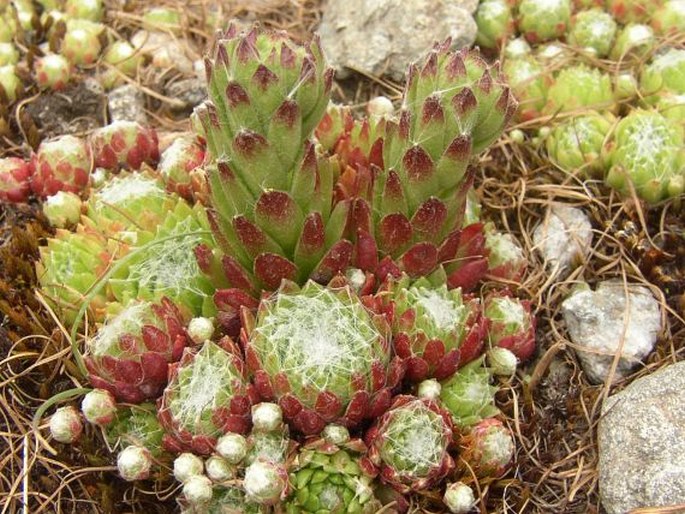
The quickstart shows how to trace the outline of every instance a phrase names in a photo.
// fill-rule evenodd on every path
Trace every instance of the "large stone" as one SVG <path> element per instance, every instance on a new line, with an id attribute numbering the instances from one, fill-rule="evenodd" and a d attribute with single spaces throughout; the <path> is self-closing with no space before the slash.
<path id="1" fill-rule="evenodd" d="M 562 303 L 561 309 L 571 340 L 579 347 L 576 351 L 583 369 L 590 380 L 595 383 L 602 383 L 608 378 L 616 353 L 620 354 L 613 380 L 618 380 L 626 376 L 652 351 L 661 327 L 661 307 L 647 287 L 612 280 L 600 283 L 594 292 L 588 287 L 574 293 Z"/>
<path id="2" fill-rule="evenodd" d="M 560 204 L 553 204 L 544 220 L 534 231 L 533 240 L 535 247 L 540 253 L 551 272 L 557 274 L 562 278 L 570 273 L 575 266 L 583 260 L 589 251 L 592 240 L 592 226 L 586 214 L 580 209 Z"/>
<path id="3" fill-rule="evenodd" d="M 345 77 L 348 68 L 378 76 L 386 74 L 397 80 L 402 80 L 409 64 L 421 58 L 432 46 L 434 42 L 444 40 L 448 35 L 452 37 L 455 48 L 470 46 L 475 40 L 477 27 L 471 14 L 479 2 L 472 0 L 416 0 L 409 2 L 398 0 L 331 0 L 326 4 L 319 31 L 323 47 L 331 64 L 337 68 L 340 76 Z"/>
<path id="4" fill-rule="evenodd" d="M 650 375 L 635 381 L 623 391 L 608 398 L 603 405 L 603 414 L 598 426 L 599 464 L 599 486 L 601 501 L 608 514 L 624 514 L 635 508 L 685 505 L 685 361 L 668 366 Z"/>

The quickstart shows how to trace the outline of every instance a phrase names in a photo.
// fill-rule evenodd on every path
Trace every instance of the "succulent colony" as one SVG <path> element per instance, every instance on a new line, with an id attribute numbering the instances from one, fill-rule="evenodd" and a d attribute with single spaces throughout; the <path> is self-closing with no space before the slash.
<path id="1" fill-rule="evenodd" d="M 82 399 L 81 414 L 72 406 L 59 406 L 49 425 L 56 442 L 77 443 L 85 420 L 102 428 L 124 480 L 145 480 L 169 466 L 182 486 L 178 500 L 185 512 L 374 512 L 388 501 L 404 512 L 424 489 L 441 490 L 442 506 L 456 512 L 476 502 L 474 480 L 502 476 L 511 465 L 515 451 L 511 434 L 497 418 L 495 375 L 509 375 L 535 351 L 534 320 L 530 306 L 496 285 L 517 282 L 527 263 L 518 243 L 478 219 L 472 189 L 475 159 L 500 135 L 518 106 L 498 67 L 489 65 L 474 51 L 452 51 L 448 39 L 411 67 L 401 109 L 396 114 L 388 100 L 375 100 L 366 119 L 356 120 L 346 107 L 329 105 L 333 77 L 317 40 L 298 45 L 284 33 L 254 27 L 242 32 L 232 25 L 218 36 L 206 64 L 209 97 L 192 115 L 198 134 L 183 136 L 160 155 L 156 132 L 132 122 L 118 122 L 94 131 L 87 140 L 69 136 L 43 143 L 29 162 L 5 158 L 0 171 L 3 198 L 23 202 L 31 193 L 45 199 L 45 213 L 59 229 L 42 249 L 37 269 L 42 295 L 73 337 L 74 361 L 95 388 Z M 480 298 L 475 287 L 485 279 L 491 280 L 490 295 Z M 82 348 L 77 334 L 93 323 Z M 466 457 L 476 476 L 460 464 Z M 155 15 L 148 23 L 168 23 Z"/>
<path id="2" fill-rule="evenodd" d="M 626 0 L 597 1 L 545 0 L 518 1 L 482 0 L 477 14 L 478 44 L 485 48 L 503 48 L 503 70 L 522 106 L 517 116 L 530 127 L 539 128 L 540 134 L 533 137 L 533 143 L 543 142 L 551 161 L 563 170 L 586 180 L 601 180 L 625 196 L 635 196 L 650 204 L 680 196 L 685 178 L 683 123 L 685 111 L 685 51 L 679 38 L 685 25 L 685 11 L 682 0 L 660 1 Z"/>

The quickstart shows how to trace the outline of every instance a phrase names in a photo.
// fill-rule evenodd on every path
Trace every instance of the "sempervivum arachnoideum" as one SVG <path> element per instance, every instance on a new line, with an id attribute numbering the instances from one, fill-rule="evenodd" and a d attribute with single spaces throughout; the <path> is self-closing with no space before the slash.
<path id="1" fill-rule="evenodd" d="M 188 341 L 184 327 L 185 321 L 177 307 L 168 299 L 164 298 L 158 303 L 139 301 L 131 302 L 117 313 L 109 317 L 94 337 L 88 339 L 85 360 L 93 387 L 109 390 L 118 400 L 131 403 L 140 403 L 147 399 L 157 398 L 166 385 L 168 364 L 179 359 Z"/>
<path id="2" fill-rule="evenodd" d="M 334 514 L 373 514 L 381 508 L 380 502 L 375 498 L 371 477 L 365 474 L 359 463 L 360 456 L 366 452 L 366 447 L 361 440 L 350 440 L 347 433 L 347 440 L 339 439 L 335 443 L 322 439 L 309 443 L 300 450 L 291 465 L 290 481 L 293 492 L 285 504 L 285 513 L 290 514 L 318 514 L 324 512 Z"/>
<path id="3" fill-rule="evenodd" d="M 521 0 L 517 2 L 518 4 L 518 13 L 517 22 L 519 31 L 532 43 L 539 43 L 545 41 L 562 37 L 566 32 L 570 23 L 571 11 L 571 0 Z"/>
<path id="4" fill-rule="evenodd" d="M 178 500 L 181 507 L 181 514 L 264 514 L 267 508 L 248 500 L 242 487 L 228 483 L 223 483 L 220 485 L 215 485 L 213 489 L 212 499 L 207 503 L 198 505 L 194 505 L 184 500 Z"/>
<path id="5" fill-rule="evenodd" d="M 119 405 L 113 422 L 107 425 L 104 432 L 109 445 L 124 448 L 131 446 L 146 448 L 152 457 L 160 460 L 168 458 L 163 447 L 162 443 L 165 432 L 158 419 L 155 403 L 146 402 L 140 404 L 125 406 Z"/>
<path id="6" fill-rule="evenodd" d="M 92 220 L 99 230 L 111 237 L 116 237 L 121 231 L 154 231 L 158 225 L 166 219 L 179 202 L 179 198 L 166 192 L 163 183 L 158 179 L 144 172 L 122 173 L 107 180 L 101 187 L 92 190 L 87 204 L 87 216 Z"/>
<path id="7" fill-rule="evenodd" d="M 607 9 L 618 21 L 624 24 L 631 22 L 649 22 L 653 13 L 668 0 L 607 0 Z"/>
<path id="8" fill-rule="evenodd" d="M 547 93 L 547 102 L 543 110 L 545 114 L 553 115 L 560 111 L 570 111 L 587 108 L 597 109 L 614 108 L 615 103 L 610 76 L 597 69 L 589 67 L 583 64 L 563 68 L 556 76 Z"/>
<path id="9" fill-rule="evenodd" d="M 592 111 L 581 116 L 575 116 L 563 121 L 554 128 L 546 140 L 546 147 L 548 155 L 555 164 L 568 173 L 579 172 L 581 176 L 603 178 L 606 166 L 602 154 L 602 149 L 606 138 L 612 129 L 616 120 L 614 116 L 609 113 L 600 113 Z"/>
<path id="10" fill-rule="evenodd" d="M 406 361 L 406 376 L 413 381 L 418 382 L 428 378 L 446 379 L 455 373 L 458 367 L 476 358 L 481 352 L 487 327 L 482 317 L 480 303 L 477 299 L 465 298 L 460 289 L 448 290 L 446 285 L 433 285 L 425 277 L 413 282 L 406 275 L 398 280 L 390 280 L 385 287 L 393 312 L 393 342 L 396 354 Z M 381 292 L 381 298 L 386 294 Z"/>
<path id="11" fill-rule="evenodd" d="M 95 130 L 90 137 L 95 166 L 103 168 L 116 173 L 121 169 L 138 170 L 145 163 L 155 167 L 160 158 L 157 133 L 153 128 L 143 126 L 136 122 L 121 120 Z"/>
<path id="12" fill-rule="evenodd" d="M 525 121 L 539 117 L 546 102 L 547 91 L 551 83 L 551 79 L 543 66 L 531 56 L 521 56 L 523 57 L 506 60 L 503 66 L 503 72 L 507 78 L 514 94 L 519 103 L 519 109 L 517 113 L 518 119 Z"/>
<path id="13" fill-rule="evenodd" d="M 668 118 L 682 124 L 683 116 L 685 112 L 685 49 L 671 48 L 666 52 L 654 58 L 651 63 L 644 67 L 640 76 L 640 91 L 648 105 L 654 105 Z"/>
<path id="14" fill-rule="evenodd" d="M 30 180 L 32 173 L 32 169 L 29 163 L 20 158 L 14 157 L 0 158 L 0 200 L 8 202 L 25 202 L 31 193 Z"/>
<path id="15" fill-rule="evenodd" d="M 536 318 L 531 312 L 531 305 L 529 301 L 519 299 L 506 292 L 496 292 L 487 296 L 483 303 L 484 317 L 489 320 L 489 330 L 488 335 L 491 346 L 498 346 L 511 350 L 519 360 L 523 361 L 531 357 L 535 350 L 535 334 Z"/>
<path id="16" fill-rule="evenodd" d="M 685 177 L 683 173 L 685 166 L 685 146 L 682 126 L 678 125 L 657 112 L 637 109 L 633 111 L 619 122 L 609 142 L 604 146 L 610 168 L 606 178 L 606 183 L 628 196 L 633 188 L 639 197 L 651 204 L 680 195 L 685 189 Z"/>
<path id="17" fill-rule="evenodd" d="M 572 19 L 571 30 L 568 37 L 568 42 L 573 45 L 582 49 L 591 51 L 596 56 L 601 58 L 607 56 L 610 51 L 617 32 L 617 26 L 616 22 L 611 15 L 599 9 L 577 12 Z"/>
<path id="18" fill-rule="evenodd" d="M 474 16 L 478 29 L 476 37 L 476 44 L 484 48 L 496 48 L 501 46 L 514 32 L 514 21 L 511 9 L 507 0 L 487 0 L 480 3 Z"/>
<path id="19" fill-rule="evenodd" d="M 39 247 L 40 260 L 36 262 L 36 274 L 42 293 L 50 304 L 56 311 L 64 324 L 71 325 L 91 289 L 111 265 L 112 260 L 121 256 L 125 251 L 125 247 L 107 239 L 99 232 L 91 228 L 78 225 L 76 232 L 58 229 L 54 238 L 48 239 L 47 245 Z M 99 320 L 103 318 L 107 295 L 106 291 L 101 290 L 91 298 L 87 312 L 91 319 Z"/>
<path id="20" fill-rule="evenodd" d="M 641 58 L 650 52 L 656 45 L 656 40 L 653 29 L 648 25 L 636 23 L 630 23 L 620 30 L 609 56 L 613 60 L 626 60 L 631 57 Z"/>
<path id="21" fill-rule="evenodd" d="M 163 219 L 153 232 L 143 231 L 137 232 L 132 250 L 139 252 L 133 256 L 113 274 L 108 284 L 115 298 L 122 303 L 138 298 L 156 300 L 163 296 L 169 297 L 179 308 L 194 316 L 211 316 L 215 313 L 212 298 L 215 287 L 211 279 L 202 272 L 193 252 L 196 247 L 201 244 L 213 247 L 213 241 L 210 234 L 204 209 L 198 204 L 191 208 L 184 200 L 178 198 L 171 211 L 161 213 Z"/>
<path id="22" fill-rule="evenodd" d="M 31 186 L 36 196 L 43 198 L 53 195 L 60 191 L 65 191 L 77 193 L 85 189 L 88 185 L 92 164 L 91 151 L 85 140 L 71 135 L 63 135 L 41 143 L 36 153 L 32 154 L 32 166 L 34 171 L 31 182 Z"/>
<path id="23" fill-rule="evenodd" d="M 511 464 L 514 455 L 515 445 L 511 431 L 498 419 L 488 417 L 469 429 L 467 433 L 460 438 L 459 442 L 462 457 L 469 465 L 469 469 L 476 473 L 480 477 L 500 478 L 505 473 Z"/>
<path id="24" fill-rule="evenodd" d="M 500 411 L 495 407 L 494 398 L 498 388 L 490 383 L 492 378 L 490 371 L 484 365 L 484 357 L 470 363 L 462 368 L 452 377 L 441 384 L 439 395 L 441 403 L 450 414 L 455 425 L 461 428 L 474 425 L 484 419 L 497 415 Z"/>
<path id="25" fill-rule="evenodd" d="M 174 452 L 191 451 L 204 455 L 209 454 L 213 451 L 220 436 L 229 432 L 246 433 L 250 427 L 250 411 L 252 404 L 257 402 L 258 398 L 254 389 L 247 379 L 240 351 L 230 339 L 225 337 L 218 343 L 208 341 L 197 351 L 187 349 L 178 363 L 173 365 L 169 374 L 169 382 L 158 402 L 159 418 L 167 432 L 164 441 L 165 447 Z"/>
<path id="26" fill-rule="evenodd" d="M 242 312 L 243 326 L 241 337 L 245 348 L 247 363 L 258 391 L 265 400 L 277 400 L 283 411 L 285 419 L 297 430 L 307 435 L 320 433 L 326 423 L 334 422 L 356 427 L 364 418 L 380 415 L 390 404 L 391 390 L 402 377 L 403 367 L 400 358 L 391 359 L 391 352 L 389 328 L 384 317 L 370 313 L 349 286 L 340 286 L 332 283 L 328 288 L 310 281 L 301 289 L 293 283 L 285 282 L 275 295 L 262 301 L 255 316 L 245 307 Z"/>
<path id="27" fill-rule="evenodd" d="M 671 35 L 682 34 L 685 30 L 685 0 L 670 0 L 653 13 L 651 20 L 651 25 L 657 34 L 662 35 Z"/>
<path id="28" fill-rule="evenodd" d="M 428 488 L 446 476 L 454 466 L 454 462 L 448 451 L 452 443 L 453 433 L 453 425 L 450 415 L 435 402 L 404 395 L 396 396 L 390 409 L 378 419 L 366 433 L 364 439 L 369 449 L 367 455 L 361 460 L 361 464 L 367 473 L 374 475 L 378 474 L 381 480 L 403 494 Z"/>
<path id="29" fill-rule="evenodd" d="M 520 244 L 512 234 L 499 232 L 492 223 L 486 223 L 484 227 L 485 237 L 485 245 L 488 251 L 488 276 L 502 280 L 516 282 L 520 281 L 526 269 L 528 261 Z"/>
<path id="30" fill-rule="evenodd" d="M 205 147 L 201 140 L 195 136 L 190 135 L 178 137 L 162 154 L 157 170 L 165 183 L 167 190 L 178 194 L 187 200 L 192 201 L 197 195 L 201 196 L 207 192 L 203 170 L 194 171 L 203 163 L 205 156 Z"/>

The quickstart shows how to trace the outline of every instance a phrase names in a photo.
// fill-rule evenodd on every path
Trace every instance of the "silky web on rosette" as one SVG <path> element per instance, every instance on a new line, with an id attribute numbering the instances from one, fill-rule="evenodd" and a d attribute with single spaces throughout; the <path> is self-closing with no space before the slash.
<path id="1" fill-rule="evenodd" d="M 90 380 L 94 387 L 108 390 L 119 400 L 131 403 L 139 403 L 147 399 L 157 398 L 167 383 L 168 364 L 179 359 L 188 341 L 184 327 L 185 321 L 177 307 L 168 298 L 162 298 L 160 302 L 132 301 L 108 318 L 95 336 L 87 340 L 86 366 L 90 374 Z"/>
<path id="2" fill-rule="evenodd" d="M 260 395 L 266 400 L 277 400 L 287 421 L 298 431 L 308 435 L 320 433 L 326 423 L 334 422 L 356 427 L 364 418 L 380 415 L 389 405 L 391 396 L 390 389 L 398 383 L 404 373 L 401 361 L 398 357 L 391 359 L 390 334 L 385 317 L 369 312 L 349 286 L 332 284 L 326 287 L 310 281 L 301 289 L 295 284 L 285 282 L 272 297 L 262 300 L 255 316 L 247 309 L 243 309 L 243 324 L 242 339 L 245 349 L 248 366 Z"/>
<path id="3" fill-rule="evenodd" d="M 200 350 L 195 352 L 191 349 L 186 349 L 179 363 L 175 364 L 170 371 L 168 384 L 162 396 L 158 401 L 159 418 L 167 433 L 164 439 L 165 447 L 174 452 L 189 451 L 203 455 L 211 453 L 214 449 L 218 438 L 227 432 L 246 433 L 250 426 L 250 407 L 258 399 L 244 373 L 244 365 L 239 350 L 227 336 L 218 343 L 207 341 Z"/>
<path id="4" fill-rule="evenodd" d="M 476 358 L 481 352 L 487 327 L 482 317 L 479 300 L 463 296 L 460 289 L 448 290 L 445 284 L 434 286 L 426 277 L 413 281 L 405 275 L 398 280 L 389 280 L 378 296 L 390 304 L 393 311 L 393 342 L 396 354 L 404 360 L 407 366 L 406 376 L 416 383 L 428 378 L 446 379 L 456 372 L 458 367 Z"/>
<path id="5" fill-rule="evenodd" d="M 454 466 L 454 462 L 448 451 L 453 438 L 452 423 L 449 414 L 432 401 L 401 395 L 396 397 L 390 409 L 366 432 L 365 439 L 369 451 L 362 461 L 362 465 L 369 474 L 379 474 L 381 480 L 403 494 L 429 488 L 447 475 Z"/>

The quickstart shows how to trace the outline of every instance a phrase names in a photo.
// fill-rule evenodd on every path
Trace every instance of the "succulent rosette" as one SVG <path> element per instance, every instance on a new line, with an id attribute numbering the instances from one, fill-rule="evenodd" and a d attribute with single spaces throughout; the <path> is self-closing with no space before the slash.
<path id="1" fill-rule="evenodd" d="M 478 30 L 476 37 L 476 43 L 484 48 L 494 48 L 499 47 L 514 33 L 514 21 L 512 12 L 507 0 L 487 0 L 480 3 L 474 17 Z"/>
<path id="2" fill-rule="evenodd" d="M 396 397 L 390 409 L 366 432 L 364 440 L 368 447 L 368 452 L 361 462 L 363 469 L 370 474 L 378 474 L 381 480 L 403 494 L 428 488 L 446 476 L 454 466 L 454 462 L 448 451 L 451 445 L 453 436 L 453 425 L 450 415 L 433 401 L 419 399 L 412 396 L 401 395 Z"/>
<path id="3" fill-rule="evenodd" d="M 115 173 L 122 169 L 139 170 L 144 163 L 155 166 L 160 158 L 157 133 L 153 128 L 143 126 L 136 122 L 121 120 L 95 130 L 90 137 L 90 143 L 92 148 L 95 166 L 100 167 Z"/>
<path id="4" fill-rule="evenodd" d="M 108 424 L 105 431 L 105 435 L 110 445 L 125 448 L 129 446 L 142 447 L 146 448 L 152 457 L 159 459 L 163 457 L 165 452 L 162 443 L 165 432 L 158 419 L 156 406 L 152 403 L 147 402 L 126 407 L 119 405 L 115 418 L 112 423 Z"/>
<path id="5" fill-rule="evenodd" d="M 102 48 L 99 36 L 96 32 L 82 26 L 68 29 L 61 43 L 60 53 L 72 64 L 78 66 L 85 66 L 94 64 L 97 60 Z"/>
<path id="6" fill-rule="evenodd" d="M 180 361 L 172 366 L 169 373 L 169 382 L 158 402 L 159 418 L 167 433 L 164 438 L 164 446 L 173 452 L 190 451 L 203 455 L 209 454 L 213 451 L 220 436 L 228 432 L 245 433 L 250 429 L 250 406 L 257 401 L 256 393 L 246 377 L 244 364 L 238 348 L 229 338 L 225 337 L 218 344 L 208 340 L 197 352 L 187 348 Z"/>
<path id="7" fill-rule="evenodd" d="M 40 260 L 36 262 L 36 274 L 42 293 L 63 322 L 68 325 L 72 324 L 86 297 L 110 266 L 113 259 L 120 257 L 126 251 L 123 246 L 107 240 L 98 231 L 79 225 L 75 233 L 58 228 L 54 238 L 48 239 L 46 246 L 40 247 Z M 108 299 L 106 290 L 100 290 L 90 300 L 87 312 L 91 319 L 101 320 L 104 315 L 104 308 Z"/>
<path id="8" fill-rule="evenodd" d="M 529 43 L 522 37 L 516 37 L 518 38 L 511 39 L 506 45 L 503 50 L 502 55 L 504 59 L 517 59 L 528 56 L 532 55 L 532 49 Z"/>
<path id="9" fill-rule="evenodd" d="M 549 40 L 561 38 L 566 32 L 569 26 L 571 15 L 571 4 L 570 0 L 547 0 L 543 2 L 536 0 L 520 0 L 518 3 L 518 14 L 517 21 L 519 31 L 532 43 L 538 43 Z"/>
<path id="10" fill-rule="evenodd" d="M 317 514 L 323 512 L 334 514 L 371 514 L 378 511 L 381 505 L 374 495 L 371 477 L 365 474 L 359 463 L 360 454 L 367 450 L 362 441 L 347 441 L 339 445 L 328 443 L 322 439 L 302 447 L 291 466 L 290 481 L 293 491 L 292 495 L 285 503 L 285 513 L 290 514 Z"/>
<path id="11" fill-rule="evenodd" d="M 671 35 L 682 34 L 685 30 L 685 0 L 670 0 L 665 3 L 658 9 L 654 13 L 651 18 L 651 25 L 657 34 L 662 35 Z"/>
<path id="12" fill-rule="evenodd" d="M 557 75 L 547 93 L 547 102 L 543 110 L 545 114 L 555 114 L 561 111 L 570 111 L 587 108 L 594 109 L 606 109 L 611 108 L 615 105 L 611 77 L 597 69 L 581 64 L 562 69 Z"/>
<path id="13" fill-rule="evenodd" d="M 3 66 L 0 66 L 0 106 L 6 102 L 11 104 L 20 97 L 23 89 L 22 81 L 17 74 L 15 65 L 7 65 Z"/>
<path id="14" fill-rule="evenodd" d="M 488 251 L 488 275 L 494 278 L 516 282 L 522 278 L 527 266 L 527 260 L 522 247 L 512 234 L 497 231 L 492 223 L 487 223 L 484 228 L 485 236 L 485 245 Z"/>
<path id="15" fill-rule="evenodd" d="M 240 33 L 233 24 L 216 42 L 212 59 L 206 61 L 210 100 L 194 110 L 207 142 L 209 162 L 206 167 L 210 192 L 210 220 L 218 242 L 224 251 L 223 268 L 232 287 L 257 295 L 261 289 L 275 290 L 283 278 L 304 282 L 310 275 L 324 281 L 348 266 L 352 254 L 352 242 L 343 238 L 349 207 L 344 202 L 332 207 L 332 194 L 335 169 L 327 159 L 317 159 L 314 145 L 310 139 L 328 104 L 333 71 L 326 66 L 318 38 L 305 45 L 297 45 L 282 32 L 268 31 L 256 27 L 246 33 Z"/>
<path id="16" fill-rule="evenodd" d="M 639 22 L 648 22 L 656 10 L 664 4 L 667 0 L 607 0 L 607 8 L 610 14 L 618 21 L 623 24 Z"/>
<path id="17" fill-rule="evenodd" d="M 480 477 L 489 477 L 498 478 L 502 476 L 510 466 L 514 455 L 515 445 L 511 431 L 497 418 L 489 418 L 481 421 L 470 429 L 459 441 L 459 445 L 462 450 L 461 454 L 465 461 L 469 463 L 469 467 Z"/>
<path id="18" fill-rule="evenodd" d="M 531 312 L 530 301 L 518 299 L 507 292 L 498 292 L 489 295 L 485 298 L 483 307 L 484 317 L 489 320 L 489 337 L 490 345 L 506 348 L 512 351 L 520 361 L 524 361 L 532 356 L 535 351 L 535 317 Z"/>
<path id="19" fill-rule="evenodd" d="M 103 62 L 110 66 L 101 74 L 100 80 L 105 88 L 110 89 L 118 85 L 123 82 L 122 75 L 131 77 L 135 75 L 141 62 L 143 57 L 142 53 L 127 41 L 116 41 L 108 47 L 103 56 Z"/>
<path id="20" fill-rule="evenodd" d="M 685 189 L 685 178 L 682 173 L 685 168 L 685 148 L 682 126 L 666 118 L 657 112 L 637 109 L 621 120 L 616 127 L 610 140 L 605 146 L 605 150 L 610 168 L 606 178 L 607 183 L 624 194 L 629 194 L 632 187 L 638 196 L 650 204 L 682 194 Z"/>
<path id="21" fill-rule="evenodd" d="M 87 340 L 87 349 L 85 360 L 91 384 L 95 387 L 110 391 L 118 400 L 131 403 L 139 403 L 159 396 L 167 382 L 168 364 L 179 360 L 188 340 L 184 329 L 185 321 L 177 307 L 168 298 L 163 298 L 158 304 L 139 300 L 131 302 L 114 315 L 110 315 L 94 337 Z"/>
<path id="22" fill-rule="evenodd" d="M 649 26 L 644 24 L 630 23 L 621 29 L 616 38 L 609 56 L 612 60 L 623 60 L 632 57 L 641 57 L 645 55 L 654 48 L 656 44 L 656 40 L 653 29 Z"/>
<path id="23" fill-rule="evenodd" d="M 285 463 L 291 449 L 292 440 L 289 437 L 289 431 L 284 427 L 283 429 L 267 432 L 261 432 L 254 429 L 246 439 L 248 447 L 247 453 L 242 462 L 245 465 L 249 465 L 259 460 L 277 463 Z"/>
<path id="24" fill-rule="evenodd" d="M 243 330 L 241 338 L 245 347 L 247 363 L 256 387 L 263 399 L 268 401 L 277 400 L 282 409 L 285 419 L 298 431 L 308 434 L 318 434 L 326 423 L 334 422 L 350 426 L 358 425 L 365 417 L 379 416 L 390 404 L 391 390 L 402 377 L 403 367 L 400 358 L 391 359 L 390 334 L 384 316 L 370 313 L 349 286 L 338 287 L 336 283 L 326 287 L 310 281 L 301 289 L 294 284 L 285 282 L 275 295 L 261 301 L 255 318 L 249 310 L 243 308 Z"/>
<path id="25" fill-rule="evenodd" d="M 602 154 L 602 149 L 606 139 L 614 126 L 616 121 L 615 117 L 609 113 L 591 112 L 585 115 L 569 118 L 555 126 L 546 140 L 546 147 L 549 157 L 555 164 L 568 173 L 580 172 L 582 176 L 596 177 L 603 178 L 606 167 Z"/>
<path id="26" fill-rule="evenodd" d="M 425 277 L 412 282 L 406 274 L 398 280 L 393 280 L 386 286 L 393 306 L 393 328 L 395 353 L 406 362 L 406 375 L 411 381 L 419 382 L 428 378 L 446 379 L 455 373 L 458 367 L 474 359 L 480 354 L 488 325 L 483 321 L 479 300 L 463 296 L 460 289 L 448 290 L 446 285 L 434 286 Z"/>
<path id="27" fill-rule="evenodd" d="M 164 218 L 157 227 L 155 232 L 137 232 L 134 250 L 138 252 L 116 270 L 109 282 L 112 293 L 119 302 L 126 303 L 132 299 L 140 298 L 154 301 L 163 296 L 167 296 L 184 311 L 193 316 L 211 316 L 215 313 L 212 298 L 215 289 L 211 279 L 202 272 L 194 254 L 195 249 L 200 243 L 212 248 L 214 245 L 202 206 L 190 207 L 185 201 L 179 200 L 174 206 L 173 210 L 162 214 Z"/>
<path id="28" fill-rule="evenodd" d="M 71 77 L 71 66 L 68 60 L 63 56 L 56 54 L 50 54 L 38 59 L 35 64 L 36 82 L 40 88 L 50 88 L 54 90 L 60 90 L 65 88 Z"/>
<path id="29" fill-rule="evenodd" d="M 581 11 L 572 16 L 571 29 L 568 36 L 568 42 L 573 45 L 593 52 L 596 56 L 601 58 L 607 56 L 611 50 L 617 31 L 617 24 L 611 15 L 599 9 L 591 9 L 593 10 Z"/>
<path id="30" fill-rule="evenodd" d="M 29 163 L 20 158 L 14 157 L 0 158 L 0 201 L 13 202 L 26 202 L 31 192 L 30 180 L 32 173 L 32 169 Z"/>
<path id="31" fill-rule="evenodd" d="M 654 104 L 658 102 L 660 98 L 668 94 L 681 96 L 685 95 L 685 49 L 680 49 L 672 48 L 664 53 L 655 57 L 648 65 L 644 67 L 640 76 L 640 90 L 645 100 L 648 104 Z"/>
<path id="32" fill-rule="evenodd" d="M 530 56 L 521 56 L 523 57 L 506 60 L 503 66 L 503 72 L 507 78 L 514 94 L 519 103 L 519 109 L 516 117 L 524 121 L 539 117 L 546 102 L 547 94 L 551 81 L 542 64 Z"/>
<path id="33" fill-rule="evenodd" d="M 455 425 L 462 428 L 474 425 L 484 419 L 496 416 L 499 412 L 495 405 L 494 398 L 498 388 L 490 383 L 492 378 L 490 371 L 484 365 L 484 359 L 481 358 L 470 363 L 462 368 L 451 378 L 441 384 L 440 397 L 441 403 L 450 414 Z"/>
<path id="34" fill-rule="evenodd" d="M 342 200 L 366 192 L 371 185 L 371 165 L 383 167 L 382 146 L 387 116 L 380 116 L 372 115 L 358 120 L 353 118 L 350 107 L 331 104 L 328 108 L 314 132 L 317 139 L 328 153 L 334 156 L 342 171 L 341 175 L 337 181 L 335 195 L 336 200 Z"/>
<path id="35" fill-rule="evenodd" d="M 496 139 L 515 112 L 517 104 L 498 70 L 489 66 L 474 51 L 451 52 L 449 40 L 435 46 L 421 62 L 410 67 L 402 109 L 398 121 L 388 121 L 383 149 L 384 170 L 374 180 L 372 207 L 360 201 L 356 202 L 352 218 L 357 232 L 357 267 L 370 272 L 376 263 L 377 249 L 383 257 L 380 268 L 391 258 L 398 269 L 414 277 L 427 275 L 440 266 L 445 271 L 448 288 L 460 287 L 464 265 L 471 262 L 458 257 L 462 249 L 459 232 L 462 227 L 467 194 L 472 182 L 474 169 L 468 166 L 473 155 L 479 153 Z"/>
<path id="36" fill-rule="evenodd" d="M 36 153 L 32 155 L 33 176 L 31 182 L 31 187 L 36 196 L 43 198 L 53 195 L 60 191 L 65 191 L 78 193 L 88 187 L 92 161 L 90 148 L 84 140 L 71 135 L 63 135 L 41 143 Z"/>
<path id="37" fill-rule="evenodd" d="M 144 172 L 137 173 L 123 173 L 111 177 L 100 187 L 92 191 L 87 204 L 87 216 L 92 220 L 99 230 L 108 236 L 116 237 L 119 232 L 152 231 L 169 216 L 169 212 L 173 212 L 180 200 L 175 196 L 166 192 L 163 183 L 158 179 Z"/>
<path id="38" fill-rule="evenodd" d="M 196 195 L 201 195 L 205 186 L 204 181 L 204 171 L 195 171 L 203 163 L 205 156 L 204 144 L 195 136 L 183 136 L 177 138 L 162 154 L 157 170 L 165 183 L 167 190 L 178 194 L 187 200 L 192 201 Z"/>

